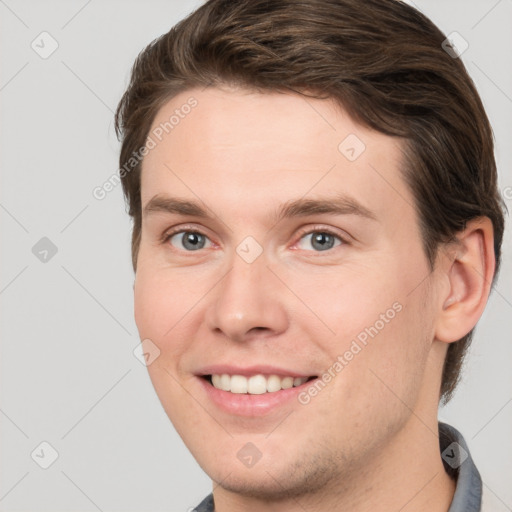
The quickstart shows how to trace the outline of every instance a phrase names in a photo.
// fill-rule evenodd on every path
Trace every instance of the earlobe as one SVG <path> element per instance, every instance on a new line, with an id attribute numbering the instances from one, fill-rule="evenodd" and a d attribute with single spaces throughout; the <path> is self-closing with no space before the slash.
<path id="1" fill-rule="evenodd" d="M 446 267 L 446 275 L 449 284 L 448 290 L 441 298 L 441 309 L 439 313 L 436 329 L 436 339 L 448 343 L 459 340 L 472 330 L 483 312 L 489 296 L 495 268 L 493 225 L 488 217 L 482 217 L 468 222 L 465 229 L 457 235 L 457 242 Z"/>

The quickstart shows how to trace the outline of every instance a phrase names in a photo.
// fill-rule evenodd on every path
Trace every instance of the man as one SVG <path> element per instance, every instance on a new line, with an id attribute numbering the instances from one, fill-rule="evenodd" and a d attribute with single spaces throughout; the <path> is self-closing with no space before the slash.
<path id="1" fill-rule="evenodd" d="M 461 433 L 437 420 L 438 401 L 448 402 L 455 389 L 464 355 L 498 270 L 504 223 L 501 199 L 498 192 L 491 128 L 478 95 L 459 58 L 445 48 L 445 36 L 418 11 L 396 0 L 320 0 L 314 1 L 210 0 L 146 48 L 135 62 L 130 85 L 117 108 L 116 125 L 122 140 L 121 178 L 134 222 L 132 251 L 135 279 L 135 317 L 142 343 L 158 356 L 147 368 L 161 403 L 188 448 L 215 485 L 196 511 L 382 510 L 387 511 L 478 511 L 482 509 L 482 482 Z"/>

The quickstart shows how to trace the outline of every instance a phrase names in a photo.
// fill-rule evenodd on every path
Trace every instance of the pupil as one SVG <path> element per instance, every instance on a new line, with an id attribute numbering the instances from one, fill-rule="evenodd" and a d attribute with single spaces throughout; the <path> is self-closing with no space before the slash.
<path id="1" fill-rule="evenodd" d="M 204 245 L 204 240 L 201 240 L 202 235 L 198 233 L 189 233 L 183 235 L 183 245 L 188 249 L 194 250 L 201 249 Z"/>
<path id="2" fill-rule="evenodd" d="M 334 239 L 332 236 L 326 233 L 319 233 L 315 235 L 314 235 L 312 239 L 313 242 L 313 246 L 318 249 L 323 250 L 329 249 L 333 247 Z"/>

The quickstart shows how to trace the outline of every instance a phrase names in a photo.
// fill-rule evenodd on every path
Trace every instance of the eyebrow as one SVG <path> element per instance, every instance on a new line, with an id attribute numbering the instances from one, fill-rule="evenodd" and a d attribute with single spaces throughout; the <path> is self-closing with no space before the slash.
<path id="1" fill-rule="evenodd" d="M 300 217 L 318 214 L 353 215 L 359 216 L 363 218 L 376 221 L 377 219 L 375 213 L 368 209 L 354 198 L 341 194 L 332 198 L 316 199 L 306 199 L 302 198 L 284 203 L 277 208 L 271 218 L 276 223 L 288 218 Z M 180 198 L 160 195 L 156 195 L 146 204 L 143 210 L 144 215 L 161 212 L 186 216 L 192 216 L 200 218 L 213 218 L 217 216 L 210 215 L 207 209 L 200 204 L 196 202 Z"/>

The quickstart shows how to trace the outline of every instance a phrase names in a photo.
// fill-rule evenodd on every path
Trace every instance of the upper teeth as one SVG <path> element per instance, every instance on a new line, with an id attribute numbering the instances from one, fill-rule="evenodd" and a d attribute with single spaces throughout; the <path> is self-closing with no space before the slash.
<path id="1" fill-rule="evenodd" d="M 215 374 L 211 376 L 212 378 L 212 383 L 215 388 L 236 393 L 262 394 L 268 392 L 273 392 L 298 386 L 306 382 L 308 378 L 293 377 L 289 376 L 282 378 L 276 375 L 271 375 L 267 377 L 261 374 L 254 375 L 248 378 L 241 375 Z"/>

